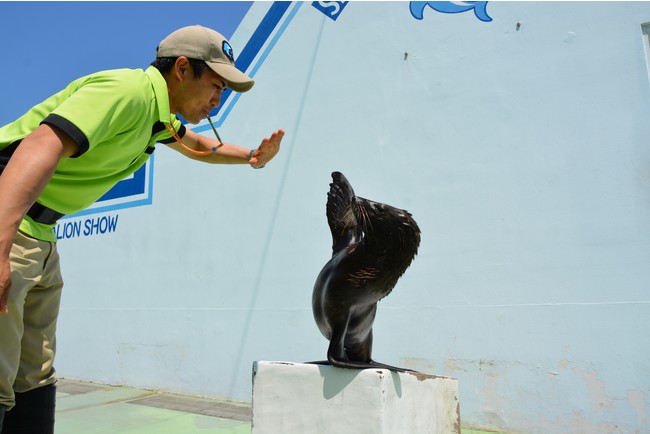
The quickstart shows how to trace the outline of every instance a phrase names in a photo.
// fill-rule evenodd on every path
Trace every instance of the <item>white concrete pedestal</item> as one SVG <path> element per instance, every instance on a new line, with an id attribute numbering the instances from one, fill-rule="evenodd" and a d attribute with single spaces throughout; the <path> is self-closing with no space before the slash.
<path id="1" fill-rule="evenodd" d="M 345 369 L 322 365 L 282 362 L 256 361 L 253 366 L 252 434 L 394 434 L 398 433 L 419 434 L 460 434 L 460 415 L 457 379 L 435 376 L 419 373 L 397 373 L 382 369 Z"/>

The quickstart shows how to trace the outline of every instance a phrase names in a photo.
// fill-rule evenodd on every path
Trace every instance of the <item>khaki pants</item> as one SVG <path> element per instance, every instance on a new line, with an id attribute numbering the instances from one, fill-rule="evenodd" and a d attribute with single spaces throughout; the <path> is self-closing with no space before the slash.
<path id="1" fill-rule="evenodd" d="M 55 331 L 63 285 L 58 254 L 55 243 L 38 240 L 19 232 L 15 238 L 10 257 L 12 283 L 8 301 L 8 314 L 0 314 L 0 404 L 10 408 L 14 406 L 14 392 L 26 392 L 42 386 L 53 384 L 56 380 L 53 365 L 55 350 Z"/>

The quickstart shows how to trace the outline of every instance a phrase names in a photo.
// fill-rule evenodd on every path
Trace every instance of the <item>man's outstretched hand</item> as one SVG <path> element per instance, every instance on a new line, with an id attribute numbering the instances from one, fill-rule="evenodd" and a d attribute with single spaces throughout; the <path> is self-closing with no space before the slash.
<path id="1" fill-rule="evenodd" d="M 271 160 L 272 160 L 279 151 L 281 142 L 284 135 L 284 131 L 281 128 L 270 136 L 270 138 L 264 138 L 258 148 L 254 152 L 251 159 L 249 160 L 249 164 L 254 168 L 262 168 Z"/>

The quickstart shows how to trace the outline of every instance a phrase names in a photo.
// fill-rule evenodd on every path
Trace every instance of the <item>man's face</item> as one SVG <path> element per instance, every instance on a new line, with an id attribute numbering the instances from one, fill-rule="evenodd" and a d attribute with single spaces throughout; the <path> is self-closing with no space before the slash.
<path id="1" fill-rule="evenodd" d="M 198 78 L 195 78 L 189 65 L 189 71 L 185 74 L 185 78 L 179 87 L 173 103 L 177 113 L 181 114 L 187 121 L 195 124 L 208 116 L 212 109 L 220 104 L 220 99 L 222 92 L 227 88 L 227 83 L 217 74 L 209 68 Z"/>

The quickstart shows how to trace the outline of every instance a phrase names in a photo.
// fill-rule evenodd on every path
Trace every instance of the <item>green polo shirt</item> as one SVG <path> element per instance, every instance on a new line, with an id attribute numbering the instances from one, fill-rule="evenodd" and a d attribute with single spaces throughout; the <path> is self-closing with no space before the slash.
<path id="1" fill-rule="evenodd" d="M 181 136 L 185 131 L 178 119 L 170 114 L 169 99 L 166 82 L 158 70 L 150 66 L 146 71 L 141 69 L 123 69 L 98 72 L 75 80 L 63 90 L 30 109 L 25 115 L 0 129 L 0 149 L 17 146 L 19 142 L 42 123 L 56 126 L 70 136 L 79 147 L 79 153 L 71 158 L 65 158 L 60 161 L 53 176 L 38 199 L 39 203 L 63 214 L 73 214 L 91 205 L 108 191 L 118 182 L 133 173 L 147 161 L 156 142 L 167 142 L 174 140 L 163 124 L 171 123 Z M 36 238 L 49 241 L 57 241 L 51 225 L 38 223 L 26 216 L 19 229 Z"/>

